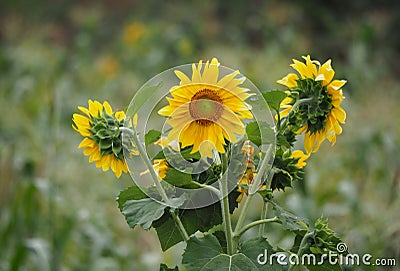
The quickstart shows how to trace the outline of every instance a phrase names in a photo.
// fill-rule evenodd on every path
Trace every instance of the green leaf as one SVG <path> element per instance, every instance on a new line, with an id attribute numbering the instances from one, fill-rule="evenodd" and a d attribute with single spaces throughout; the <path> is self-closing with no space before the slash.
<path id="1" fill-rule="evenodd" d="M 217 238 L 211 234 L 208 234 L 200 238 L 194 236 L 189 239 L 187 246 L 183 255 L 182 263 L 186 267 L 188 271 L 211 271 L 220 270 L 243 271 L 258 271 L 258 269 L 255 265 L 249 258 L 242 254 L 237 254 L 230 256 L 223 253 L 221 245 L 219 243 Z"/>
<path id="2" fill-rule="evenodd" d="M 160 271 L 179 271 L 178 267 L 173 268 L 175 269 L 170 268 L 165 264 L 161 264 L 160 267 Z"/>
<path id="3" fill-rule="evenodd" d="M 257 266 L 258 270 L 263 271 L 263 270 L 280 271 L 282 270 L 282 266 L 277 264 L 269 265 L 269 260 L 271 255 L 275 253 L 272 247 L 265 238 L 256 237 L 252 239 L 247 240 L 242 243 L 239 251 L 246 256 Z M 258 261 L 259 257 L 261 262 L 265 260 L 268 262 L 264 265 L 261 265 Z M 264 256 L 260 257 L 260 255 L 261 254 Z"/>
<path id="4" fill-rule="evenodd" d="M 161 82 L 156 85 L 147 87 L 144 89 L 140 89 L 135 95 L 132 101 L 127 110 L 126 114 L 132 118 L 134 118 L 133 117 L 144 103 L 149 100 L 154 93 L 163 85 L 163 82 Z"/>
<path id="5" fill-rule="evenodd" d="M 156 130 L 154 130 L 152 129 L 146 133 L 144 138 L 145 142 L 145 146 L 147 146 L 155 142 L 160 139 L 161 135 L 161 132 Z"/>
<path id="6" fill-rule="evenodd" d="M 207 234 L 203 236 L 205 237 L 197 238 L 196 236 L 192 236 L 189 240 L 183 256 L 182 262 L 185 267 L 190 271 L 195 271 L 199 270 L 213 258 L 223 253 L 222 247 L 215 236 L 211 234 Z"/>
<path id="7" fill-rule="evenodd" d="M 287 94 L 285 92 L 277 90 L 273 90 L 275 91 L 271 91 L 264 93 L 263 92 L 263 96 L 271 110 L 276 110 L 277 112 L 280 108 L 280 105 L 283 100 L 287 97 Z"/>
<path id="8" fill-rule="evenodd" d="M 177 187 L 183 188 L 192 189 L 200 188 L 200 186 L 194 182 L 193 181 L 191 175 L 185 173 L 173 168 L 172 168 L 168 170 L 167 169 L 166 176 L 164 179 L 166 182 Z"/>
<path id="9" fill-rule="evenodd" d="M 248 137 L 249 140 L 258 146 L 259 146 L 264 143 L 265 144 L 273 143 L 275 140 L 275 133 L 268 123 L 264 122 L 252 122 L 246 125 L 246 133 Z"/>
<path id="10" fill-rule="evenodd" d="M 178 214 L 188 234 L 191 235 L 197 231 L 206 232 L 214 226 L 222 223 L 222 216 L 220 207 L 219 202 L 209 206 L 197 209 L 187 209 L 179 210 Z M 159 220 L 154 222 L 152 226 L 156 228 L 157 233 L 161 246 L 162 250 L 165 251 L 169 248 L 184 240 L 181 235 L 179 230 L 170 214 L 166 212 Z"/>
<path id="11" fill-rule="evenodd" d="M 228 270 L 226 271 L 257 271 L 259 270 L 255 264 L 247 257 L 245 255 L 238 253 L 240 254 L 235 254 L 231 256 L 230 256 L 226 254 L 221 254 L 207 262 L 200 270 L 203 271 Z"/>
<path id="12" fill-rule="evenodd" d="M 140 225 L 143 229 L 148 230 L 152 226 L 153 221 L 157 220 L 164 214 L 164 210 L 167 206 L 159 203 L 152 199 L 148 198 L 137 200 L 127 200 L 123 206 L 122 212 L 129 226 L 133 229 L 136 225 Z"/>
<path id="13" fill-rule="evenodd" d="M 309 271 L 342 271 L 342 269 L 340 265 L 339 264 L 333 265 L 332 265 L 327 261 L 325 261 L 325 263 L 321 265 L 306 265 L 306 266 Z"/>
<path id="14" fill-rule="evenodd" d="M 118 203 L 118 207 L 122 213 L 123 205 L 129 200 L 138 200 L 142 199 L 147 198 L 147 196 L 138 186 L 134 185 L 126 189 L 120 192 L 120 193 L 116 199 L 116 200 Z"/>
<path id="15" fill-rule="evenodd" d="M 279 219 L 281 221 L 283 228 L 284 229 L 298 234 L 307 232 L 309 225 L 308 220 L 304 218 L 299 217 L 285 210 L 278 205 L 274 202 L 273 201 L 269 201 L 273 207 L 275 214 Z"/>

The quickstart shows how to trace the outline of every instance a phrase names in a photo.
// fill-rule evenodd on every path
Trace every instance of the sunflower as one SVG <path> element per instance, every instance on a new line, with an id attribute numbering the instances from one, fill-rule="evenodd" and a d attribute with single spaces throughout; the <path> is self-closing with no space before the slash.
<path id="1" fill-rule="evenodd" d="M 292 152 L 291 157 L 292 158 L 298 159 L 296 166 L 300 169 L 306 166 L 308 164 L 305 161 L 309 158 L 310 154 L 306 154 L 302 151 L 300 150 L 296 150 Z"/>
<path id="2" fill-rule="evenodd" d="M 245 134 L 245 127 L 242 120 L 247 118 L 249 119 L 253 118 L 250 105 L 244 101 L 253 94 L 248 93 L 249 90 L 240 86 L 245 81 L 244 77 L 236 78 L 241 72 L 235 71 L 225 76 L 218 80 L 219 74 L 219 61 L 214 57 L 211 62 L 207 61 L 204 65 L 201 60 L 197 66 L 193 63 L 191 78 L 179 70 L 174 71 L 180 82 L 180 86 L 175 86 L 170 89 L 170 93 L 173 97 L 167 97 L 169 104 L 158 111 L 160 115 L 169 117 L 168 123 L 172 128 L 168 135 L 168 140 L 178 140 L 181 144 L 182 148 L 192 146 L 191 154 L 200 151 L 202 157 L 212 157 L 214 149 L 221 153 L 226 153 L 224 148 L 226 141 L 235 143 L 237 140 L 236 135 L 241 135 Z"/>
<path id="3" fill-rule="evenodd" d="M 101 167 L 104 172 L 110 169 L 114 172 L 117 178 L 121 177 L 122 172 L 127 173 L 128 169 L 126 162 L 123 155 L 122 134 L 118 127 L 122 127 L 126 116 L 122 110 L 114 113 L 111 107 L 106 100 L 102 105 L 99 101 L 88 100 L 88 108 L 78 106 L 78 109 L 84 114 L 73 114 L 73 123 L 72 128 L 83 136 L 84 138 L 79 145 L 78 148 L 84 148 L 84 155 L 89 157 L 89 163 L 95 162 L 97 169 Z"/>
<path id="4" fill-rule="evenodd" d="M 345 124 L 346 114 L 341 105 L 344 97 L 341 89 L 347 81 L 343 80 L 332 80 L 335 73 L 331 65 L 331 60 L 326 61 L 322 66 L 317 60 L 311 60 L 310 56 L 303 57 L 305 63 L 295 60 L 290 66 L 297 71 L 300 77 L 294 73 L 290 73 L 285 77 L 277 81 L 280 84 L 284 85 L 293 91 L 294 95 L 290 95 L 281 103 L 281 108 L 284 109 L 281 113 L 281 117 L 288 116 L 292 109 L 297 99 L 311 99 L 311 101 L 299 106 L 296 126 L 299 126 L 296 132 L 299 134 L 305 131 L 304 147 L 307 153 L 316 152 L 319 148 L 322 142 L 327 138 L 333 145 L 336 141 L 336 136 L 342 134 L 342 129 L 340 124 Z"/>

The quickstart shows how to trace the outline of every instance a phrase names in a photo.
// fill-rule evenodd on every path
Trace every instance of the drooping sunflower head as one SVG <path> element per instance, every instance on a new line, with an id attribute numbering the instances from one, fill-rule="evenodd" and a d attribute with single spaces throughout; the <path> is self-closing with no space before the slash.
<path id="1" fill-rule="evenodd" d="M 254 118 L 251 112 L 251 106 L 244 101 L 251 96 L 248 89 L 241 86 L 245 79 L 244 77 L 239 77 L 239 71 L 235 71 L 219 79 L 220 68 L 218 60 L 214 57 L 211 62 L 193 64 L 191 78 L 180 70 L 175 70 L 175 74 L 180 81 L 180 84 L 171 88 L 170 93 L 172 97 L 167 97 L 169 104 L 161 109 L 158 113 L 163 116 L 169 117 L 168 123 L 172 128 L 168 135 L 169 141 L 176 140 L 181 143 L 182 148 L 192 146 L 192 153 L 199 151 L 203 157 L 212 157 L 214 149 L 220 153 L 224 153 L 226 142 L 237 142 L 237 136 L 245 134 L 245 128 L 242 120 Z"/>
<path id="2" fill-rule="evenodd" d="M 78 109 L 84 114 L 73 114 L 73 121 L 72 128 L 83 136 L 84 138 L 79 145 L 78 148 L 84 148 L 84 155 L 89 157 L 89 162 L 96 162 L 96 167 L 101 168 L 105 171 L 111 169 L 119 179 L 123 171 L 127 174 L 128 170 L 123 154 L 124 145 L 122 141 L 122 133 L 120 129 L 123 125 L 126 115 L 122 110 L 114 113 L 111 107 L 106 100 L 102 105 L 99 101 L 88 100 L 88 108 L 78 106 Z"/>
<path id="3" fill-rule="evenodd" d="M 342 131 L 340 124 L 345 124 L 346 113 L 340 105 L 344 99 L 341 87 L 347 82 L 344 80 L 332 80 L 335 73 L 331 65 L 331 60 L 326 61 L 322 66 L 317 60 L 311 60 L 310 56 L 303 57 L 305 63 L 301 62 L 297 60 L 293 60 L 292 68 L 296 70 L 298 74 L 290 73 L 286 76 L 277 82 L 289 88 L 288 97 L 282 102 L 281 106 L 284 110 L 281 113 L 281 117 L 288 117 L 289 123 L 297 133 L 306 132 L 304 146 L 308 154 L 318 150 L 321 143 L 327 138 L 333 145 L 336 141 L 336 135 L 340 135 Z M 295 110 L 292 110 L 294 105 L 296 105 Z"/>

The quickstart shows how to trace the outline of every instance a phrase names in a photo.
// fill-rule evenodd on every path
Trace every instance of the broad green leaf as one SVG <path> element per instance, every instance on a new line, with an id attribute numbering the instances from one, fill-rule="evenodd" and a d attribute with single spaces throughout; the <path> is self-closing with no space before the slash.
<path id="1" fill-rule="evenodd" d="M 283 100 L 287 97 L 287 94 L 285 92 L 277 90 L 273 90 L 275 91 L 271 91 L 264 93 L 263 92 L 263 96 L 271 110 L 277 110 L 277 112 L 280 108 L 280 105 Z"/>
<path id="2" fill-rule="evenodd" d="M 161 135 L 161 132 L 156 130 L 154 130 L 152 129 L 146 133 L 144 138 L 145 142 L 145 146 L 147 146 L 155 142 L 160 139 Z"/>
<path id="3" fill-rule="evenodd" d="M 120 192 L 120 193 L 116 199 L 117 203 L 118 201 L 118 206 L 121 212 L 126 201 L 127 202 L 129 200 L 138 200 L 142 199 L 147 198 L 147 196 L 138 186 L 134 185 L 126 189 Z"/>
<path id="4" fill-rule="evenodd" d="M 211 234 L 207 234 L 200 238 L 195 237 L 197 236 L 192 236 L 188 241 L 187 246 L 183 255 L 182 264 L 190 271 L 196 271 L 200 270 L 205 265 L 213 258 L 223 253 L 222 247 L 215 236 Z"/>
<path id="5" fill-rule="evenodd" d="M 179 210 L 179 216 L 188 234 L 191 235 L 197 231 L 206 232 L 214 226 L 222 223 L 222 217 L 221 210 L 219 202 L 209 206 L 197 209 L 185 209 Z M 157 233 L 161 246 L 162 250 L 165 251 L 169 248 L 184 240 L 181 235 L 179 230 L 170 214 L 166 212 L 161 218 L 153 223 L 153 227 L 156 228 Z"/>
<path id="6" fill-rule="evenodd" d="M 161 264 L 160 267 L 160 271 L 179 271 L 178 267 L 173 268 L 175 269 L 170 268 L 165 264 Z"/>
<path id="7" fill-rule="evenodd" d="M 191 175 L 185 173 L 173 168 L 172 168 L 168 170 L 167 169 L 166 176 L 164 179 L 164 181 L 174 186 L 182 188 L 193 189 L 199 188 L 200 186 L 194 182 L 193 181 Z"/>
<path id="8" fill-rule="evenodd" d="M 161 81 L 159 84 L 154 86 L 150 86 L 144 89 L 142 89 L 138 92 L 135 95 L 132 101 L 127 110 L 127 115 L 133 118 L 133 117 L 144 103 L 149 100 L 156 90 L 160 88 L 163 84 Z"/>
<path id="9" fill-rule="evenodd" d="M 125 217 L 128 224 L 133 229 L 136 225 L 140 225 L 143 229 L 148 230 L 152 226 L 153 221 L 157 220 L 164 214 L 164 210 L 167 206 L 159 203 L 154 200 L 150 198 L 146 198 L 138 200 L 127 200 L 123 206 L 122 212 Z"/>
<path id="10" fill-rule="evenodd" d="M 285 210 L 278 205 L 274 202 L 273 201 L 269 201 L 273 207 L 275 214 L 279 219 L 282 223 L 283 229 L 291 231 L 298 234 L 306 232 L 308 230 L 309 224 L 307 219 L 297 216 Z"/>
<path id="11" fill-rule="evenodd" d="M 211 234 L 208 234 L 198 239 L 195 235 L 189 239 L 187 246 L 183 255 L 182 263 L 186 267 L 188 271 L 213 271 L 220 270 L 243 271 L 258 271 L 258 269 L 254 263 L 246 256 L 240 253 L 230 256 L 222 252 L 222 248 L 216 237 Z"/>
<path id="12" fill-rule="evenodd" d="M 231 256 L 226 254 L 221 254 L 212 259 L 203 266 L 200 270 L 203 271 L 214 271 L 218 270 L 235 271 L 257 271 L 259 270 L 255 264 L 247 257 L 245 255 L 238 253 L 240 254 L 235 254 Z"/>
<path id="13" fill-rule="evenodd" d="M 310 271 L 342 271 L 342 269 L 340 265 L 339 264 L 333 265 L 330 264 L 328 260 L 326 260 L 324 264 L 320 265 L 306 265 L 307 269 Z"/>
<path id="14" fill-rule="evenodd" d="M 267 123 L 263 122 L 252 122 L 246 125 L 246 133 L 248 137 L 248 139 L 256 145 L 259 146 L 264 143 L 265 144 L 273 143 L 275 140 L 275 133 L 271 127 Z"/>
<path id="15" fill-rule="evenodd" d="M 247 240 L 242 243 L 239 251 L 246 256 L 257 266 L 258 270 L 263 271 L 263 270 L 280 271 L 282 270 L 282 266 L 277 264 L 270 265 L 269 260 L 271 255 L 275 253 L 274 249 L 272 247 L 265 238 L 256 237 L 252 239 Z M 259 259 L 262 262 L 266 261 L 267 262 L 263 265 L 258 262 Z"/>

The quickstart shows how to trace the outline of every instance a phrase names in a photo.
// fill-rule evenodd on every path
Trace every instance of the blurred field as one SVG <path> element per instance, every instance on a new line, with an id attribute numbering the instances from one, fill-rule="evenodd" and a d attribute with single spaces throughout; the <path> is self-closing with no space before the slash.
<path id="1" fill-rule="evenodd" d="M 92 166 L 77 148 L 81 138 L 71 129 L 71 117 L 79 104 L 85 106 L 88 99 L 108 100 L 115 109 L 125 109 L 138 88 L 156 74 L 168 68 L 217 56 L 223 65 L 239 69 L 261 89 L 281 88 L 274 82 L 288 73 L 291 59 L 306 54 L 322 61 L 332 58 L 337 77 L 346 79 L 344 108 L 349 116 L 343 132 L 333 149 L 326 142 L 319 152 L 310 159 L 305 181 L 277 198 L 290 209 L 313 220 L 322 215 L 329 217 L 330 225 L 345 239 L 351 253 L 370 253 L 375 257 L 395 258 L 400 266 L 400 108 L 397 104 L 400 100 L 400 35 L 396 34 L 400 26 L 400 1 L 353 1 L 343 5 L 338 2 L 300 1 L 295 4 L 288 1 L 193 1 L 127 1 L 2 1 L 0 7 L 0 270 L 156 270 L 160 260 L 173 264 L 181 251 L 169 251 L 162 256 L 155 232 L 129 229 L 120 213 L 114 200 L 119 191 L 131 183 L 129 175 L 117 180 L 111 172 L 104 173 Z M 345 270 L 399 270 L 372 266 Z M 271 229 L 275 241 L 284 245 L 285 237 Z M 254 216 L 259 207 L 254 206 Z"/>

